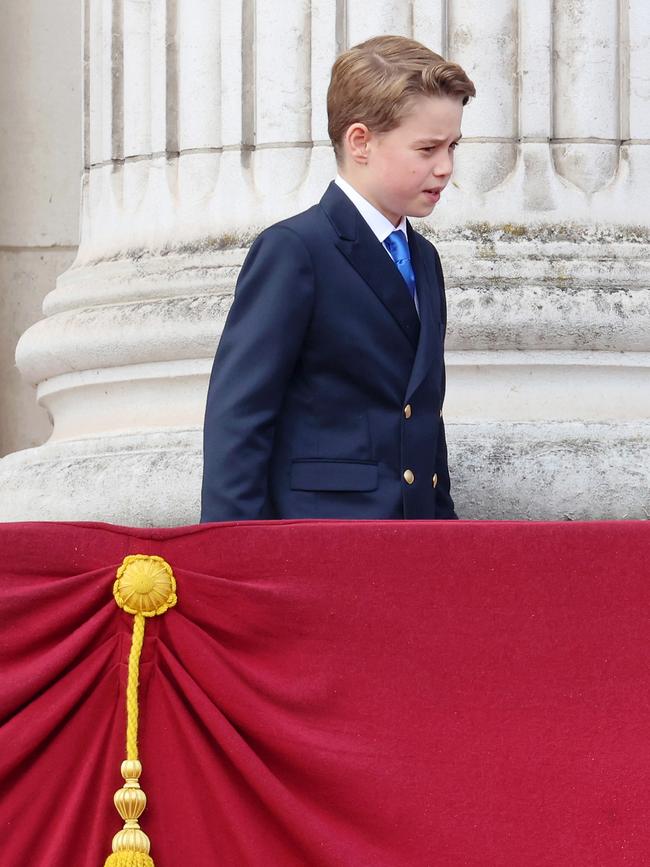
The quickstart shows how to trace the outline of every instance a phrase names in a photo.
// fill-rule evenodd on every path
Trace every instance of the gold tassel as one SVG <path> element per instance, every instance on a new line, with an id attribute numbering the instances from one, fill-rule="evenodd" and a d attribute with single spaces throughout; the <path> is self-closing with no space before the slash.
<path id="1" fill-rule="evenodd" d="M 114 598 L 119 607 L 134 616 L 133 632 L 129 660 L 126 701 L 127 711 L 126 761 L 122 762 L 121 769 L 124 785 L 114 795 L 115 806 L 125 823 L 123 828 L 114 837 L 112 843 L 112 854 L 106 859 L 104 867 L 155 867 L 150 854 L 150 841 L 137 822 L 146 807 L 147 799 L 139 784 L 142 767 L 138 757 L 138 728 L 139 708 L 138 704 L 139 664 L 144 638 L 145 618 L 162 614 L 177 603 L 175 579 L 171 568 L 165 560 L 157 556 L 131 555 L 126 557 L 117 571 L 113 591 Z"/>

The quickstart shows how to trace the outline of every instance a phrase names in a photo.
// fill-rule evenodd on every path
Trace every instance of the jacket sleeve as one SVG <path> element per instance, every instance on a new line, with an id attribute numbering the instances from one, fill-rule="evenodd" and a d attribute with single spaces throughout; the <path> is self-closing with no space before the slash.
<path id="1" fill-rule="evenodd" d="M 268 506 L 268 476 L 275 424 L 310 321 L 314 295 L 314 280 L 310 255 L 302 239 L 289 227 L 278 225 L 265 230 L 252 245 L 240 272 L 233 301 L 215 357 L 208 392 L 204 428 L 204 456 L 201 522 L 270 518 Z"/>
<path id="2" fill-rule="evenodd" d="M 450 492 L 451 486 L 448 465 L 447 447 L 444 421 L 441 413 L 440 418 L 435 463 L 438 482 L 436 489 L 436 518 L 447 519 L 458 519 Z M 443 340 L 446 333 L 447 317 L 444 277 L 439 256 L 434 247 L 436 272 L 441 294 L 440 302 L 443 325 Z M 441 374 L 441 408 L 444 403 L 446 384 L 446 374 L 443 355 L 443 362 Z"/>

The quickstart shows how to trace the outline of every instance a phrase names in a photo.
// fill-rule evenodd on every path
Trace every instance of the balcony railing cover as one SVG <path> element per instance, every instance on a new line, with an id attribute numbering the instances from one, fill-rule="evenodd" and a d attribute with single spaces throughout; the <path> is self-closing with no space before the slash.
<path id="1" fill-rule="evenodd" d="M 98 524 L 42 523 L 0 525 L 0 792 L 1 863 L 3 867 L 101 864 L 121 823 L 111 803 L 124 753 L 126 672 L 133 620 L 113 602 L 115 572 L 128 554 L 158 555 L 170 563 L 177 581 L 178 605 L 147 622 L 140 668 L 140 750 L 143 789 L 149 800 L 140 824 L 151 839 L 155 867 L 340 867 L 490 867 L 588 865 L 607 867 L 650 863 L 650 523 L 370 522 L 299 522 L 231 524 L 151 530 Z"/>

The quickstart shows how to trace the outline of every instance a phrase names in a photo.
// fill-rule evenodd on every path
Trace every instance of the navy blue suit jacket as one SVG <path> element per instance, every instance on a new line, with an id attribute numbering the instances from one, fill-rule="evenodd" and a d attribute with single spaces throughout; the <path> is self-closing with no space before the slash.
<path id="1" fill-rule="evenodd" d="M 202 521 L 278 518 L 456 518 L 450 490 L 442 407 L 445 385 L 443 351 L 446 317 L 443 278 L 439 258 L 434 246 L 408 226 L 409 247 L 416 277 L 420 319 L 405 283 L 389 255 L 346 195 L 332 182 L 319 204 L 260 233 L 244 261 L 212 371 L 205 415 Z"/>

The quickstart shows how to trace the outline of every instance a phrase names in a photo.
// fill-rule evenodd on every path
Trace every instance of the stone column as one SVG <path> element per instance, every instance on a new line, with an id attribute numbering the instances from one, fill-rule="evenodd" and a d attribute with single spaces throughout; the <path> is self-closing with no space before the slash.
<path id="1" fill-rule="evenodd" d="M 494 0 L 487 20 L 480 0 L 397 0 L 377 2 L 319 0 L 235 0 L 227 4 L 185 0 L 85 0 L 83 232 L 77 258 L 45 301 L 43 320 L 23 334 L 16 359 L 54 421 L 53 436 L 44 446 L 9 456 L 0 463 L 3 518 L 101 519 L 130 524 L 179 524 L 197 521 L 201 466 L 201 426 L 208 375 L 239 267 L 258 229 L 316 202 L 335 171 L 324 110 L 329 67 L 340 49 L 383 31 L 412 35 L 464 65 L 477 84 L 478 98 L 467 108 L 456 176 L 432 217 L 419 226 L 440 249 L 447 275 L 449 310 L 447 419 L 455 497 L 463 517 L 534 518 L 647 517 L 650 468 L 650 327 L 647 191 L 650 180 L 650 15 L 643 0 L 567 0 Z"/>
<path id="2" fill-rule="evenodd" d="M 53 4 L 48 0 L 25 0 L 21 3 L 3 3 L 0 33 L 0 213 L 0 456 L 44 442 L 52 429 L 44 409 L 36 404 L 35 389 L 21 378 L 14 361 L 15 346 L 23 331 L 40 319 L 43 300 L 57 278 L 74 261 L 78 240 L 81 119 L 79 108 L 81 85 L 79 78 L 81 47 L 80 30 L 81 12 L 76 3 Z"/>
<path id="3" fill-rule="evenodd" d="M 648 517 L 650 465 L 650 374 L 649 219 L 644 200 L 650 177 L 650 138 L 646 129 L 650 99 L 650 15 L 642 3 L 576 0 L 561 3 L 500 1 L 494 7 L 487 41 L 478 0 L 454 0 L 449 5 L 449 54 L 465 63 L 477 84 L 480 98 L 466 111 L 465 140 L 460 148 L 453 196 L 430 224 L 448 266 L 450 289 L 449 382 L 447 416 L 455 421 L 451 436 L 460 511 L 473 517 L 558 519 Z"/>

